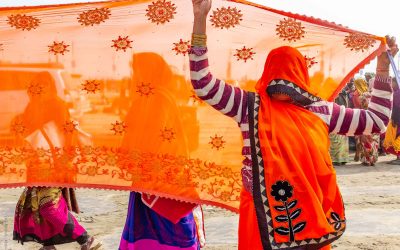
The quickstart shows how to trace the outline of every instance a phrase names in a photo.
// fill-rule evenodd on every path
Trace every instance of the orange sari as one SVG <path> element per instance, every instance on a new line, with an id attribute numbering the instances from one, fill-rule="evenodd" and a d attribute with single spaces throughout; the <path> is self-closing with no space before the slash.
<path id="1" fill-rule="evenodd" d="M 290 103 L 271 99 L 267 93 L 268 84 L 275 79 L 284 79 L 313 94 L 319 92 L 310 87 L 308 72 L 304 58 L 296 49 L 289 47 L 281 47 L 270 52 L 266 62 L 263 75 L 257 85 L 258 95 L 253 96 L 249 109 L 250 134 L 253 157 L 253 194 L 255 214 L 248 194 L 242 193 L 242 202 L 241 215 L 250 216 L 249 221 L 254 229 L 257 224 L 259 235 L 252 240 L 246 239 L 246 228 L 240 231 L 244 246 L 249 242 L 253 241 L 255 245 L 251 247 L 247 246 L 239 249 L 261 249 L 261 243 L 264 249 L 289 249 L 293 248 L 320 249 L 341 236 L 345 229 L 344 207 L 336 181 L 336 175 L 329 154 L 329 146 L 328 129 L 325 123 L 318 117 L 304 108 Z"/>

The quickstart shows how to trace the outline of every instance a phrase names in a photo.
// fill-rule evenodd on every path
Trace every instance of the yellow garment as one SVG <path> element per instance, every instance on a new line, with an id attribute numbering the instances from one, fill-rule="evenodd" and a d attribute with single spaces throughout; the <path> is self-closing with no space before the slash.
<path id="1" fill-rule="evenodd" d="M 363 79 L 361 78 L 359 78 L 355 80 L 354 83 L 355 86 L 360 95 L 364 93 L 369 91 L 367 82 Z"/>
<path id="2" fill-rule="evenodd" d="M 384 144 L 383 144 L 385 149 L 393 148 L 393 149 L 396 153 L 400 153 L 400 136 L 398 136 L 396 137 L 397 128 L 398 127 L 393 125 L 392 121 L 390 121 L 389 125 L 388 125 L 385 137 Z"/>

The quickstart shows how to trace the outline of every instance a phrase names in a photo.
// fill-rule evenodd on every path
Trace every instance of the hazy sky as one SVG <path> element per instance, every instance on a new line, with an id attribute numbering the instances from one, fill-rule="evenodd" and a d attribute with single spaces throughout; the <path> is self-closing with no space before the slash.
<path id="1" fill-rule="evenodd" d="M 252 1 L 274 8 L 324 19 L 361 31 L 381 36 L 388 34 L 396 36 L 398 41 L 400 41 L 400 22 L 398 18 L 400 11 L 396 6 L 397 1 L 393 0 L 305 0 L 252 0 Z M 77 2 L 93 2 L 98 0 L 0 0 L 0 6 L 15 6 L 32 5 L 55 4 Z M 372 70 L 373 64 L 366 68 Z M 192 1 L 188 0 L 188 4 Z"/>

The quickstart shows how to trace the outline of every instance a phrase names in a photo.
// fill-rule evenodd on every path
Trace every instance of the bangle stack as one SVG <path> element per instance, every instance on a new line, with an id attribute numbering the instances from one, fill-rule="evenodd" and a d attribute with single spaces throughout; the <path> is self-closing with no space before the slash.
<path id="1" fill-rule="evenodd" d="M 191 43 L 192 47 L 206 47 L 207 40 L 207 36 L 204 34 L 192 34 L 192 38 Z"/>

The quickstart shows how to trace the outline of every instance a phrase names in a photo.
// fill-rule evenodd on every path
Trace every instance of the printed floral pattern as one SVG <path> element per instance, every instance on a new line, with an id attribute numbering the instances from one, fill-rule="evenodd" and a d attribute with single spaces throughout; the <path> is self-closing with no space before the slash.
<path id="1" fill-rule="evenodd" d="M 82 90 L 87 91 L 88 94 L 91 93 L 95 94 L 96 92 L 96 91 L 100 90 L 100 83 L 95 80 L 86 80 L 84 84 L 82 84 Z"/>
<path id="2" fill-rule="evenodd" d="M 173 129 L 171 128 L 165 128 L 161 130 L 161 137 L 163 141 L 171 142 L 171 141 L 175 139 L 175 133 Z"/>
<path id="3" fill-rule="evenodd" d="M 117 50 L 115 51 L 123 50 L 125 53 L 128 48 L 132 48 L 131 43 L 134 41 L 129 40 L 129 36 L 123 37 L 119 36 L 118 39 L 114 40 L 112 40 L 113 44 L 111 47 L 113 47 Z"/>
<path id="4" fill-rule="evenodd" d="M 229 8 L 223 7 L 221 8 L 217 8 L 217 10 L 214 10 L 212 15 L 211 16 L 211 22 L 214 27 L 223 29 L 224 28 L 228 29 L 240 24 L 240 21 L 242 21 L 243 13 L 242 15 L 241 10 L 238 10 L 235 6 L 234 8 L 228 7 Z"/>
<path id="5" fill-rule="evenodd" d="M 290 42 L 299 40 L 304 37 L 305 31 L 305 27 L 302 26 L 301 22 L 297 22 L 295 19 L 291 18 L 283 18 L 285 19 L 281 20 L 277 26 L 276 30 L 277 34 L 280 38 L 284 40 L 288 40 Z"/>
<path id="6" fill-rule="evenodd" d="M 33 29 L 35 29 L 39 26 L 40 20 L 37 18 L 23 14 L 16 14 L 8 17 L 8 23 L 11 27 L 15 27 L 17 29 L 25 30 L 29 31 Z"/>
<path id="7" fill-rule="evenodd" d="M 151 22 L 158 24 L 164 24 L 168 22 L 172 19 L 173 19 L 175 14 L 176 14 L 176 6 L 170 1 L 163 0 L 159 0 L 155 2 L 152 2 L 148 7 L 146 15 Z"/>
<path id="8" fill-rule="evenodd" d="M 215 135 L 214 137 L 210 137 L 211 139 L 212 140 L 208 143 L 211 144 L 212 148 L 214 148 L 218 150 L 222 149 L 223 147 L 224 149 L 224 144 L 227 143 L 223 140 L 223 136 L 221 136 Z"/>
<path id="9" fill-rule="evenodd" d="M 49 48 L 49 52 L 54 53 L 54 55 L 60 54 L 63 55 L 65 55 L 63 54 L 70 51 L 67 48 L 70 46 L 64 43 L 64 41 L 60 42 L 58 42 L 54 41 L 53 44 L 48 46 Z"/>
<path id="10" fill-rule="evenodd" d="M 364 52 L 364 51 L 369 49 L 373 47 L 376 42 L 371 36 L 365 34 L 357 33 L 352 33 L 345 37 L 344 44 L 346 47 L 353 51 L 353 50 L 357 52 L 360 51 Z"/>
<path id="11" fill-rule="evenodd" d="M 80 14 L 78 18 L 78 22 L 82 25 L 87 26 L 92 26 L 96 24 L 98 25 L 99 24 L 106 21 L 110 17 L 111 13 L 111 11 L 107 8 L 96 8 L 96 9 L 85 11 Z"/>
<path id="12" fill-rule="evenodd" d="M 242 49 L 236 49 L 236 54 L 233 56 L 236 56 L 238 61 L 241 60 L 243 60 L 245 62 L 250 59 L 251 60 L 253 60 L 253 56 L 255 53 L 254 51 L 253 53 L 253 48 L 246 48 L 244 45 Z"/>
<path id="13" fill-rule="evenodd" d="M 116 121 L 116 122 L 112 124 L 112 126 L 111 130 L 115 132 L 113 133 L 116 135 L 121 135 L 125 133 L 127 127 L 124 122 Z"/>
<path id="14" fill-rule="evenodd" d="M 144 82 L 137 84 L 137 90 L 136 92 L 140 94 L 142 96 L 147 96 L 147 97 L 155 93 L 153 91 L 154 89 L 150 83 L 142 83 Z"/>
<path id="15" fill-rule="evenodd" d="M 172 50 L 176 52 L 176 55 L 181 54 L 183 54 L 185 56 L 189 53 L 190 47 L 191 49 L 190 41 L 183 41 L 181 38 L 180 41 L 178 43 L 174 43 L 174 48 Z"/>

